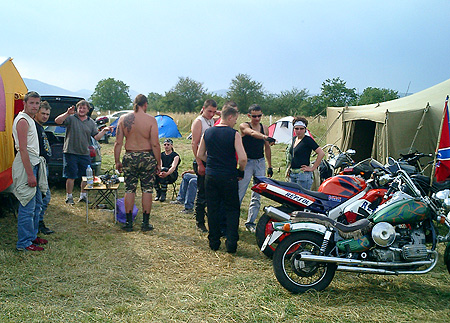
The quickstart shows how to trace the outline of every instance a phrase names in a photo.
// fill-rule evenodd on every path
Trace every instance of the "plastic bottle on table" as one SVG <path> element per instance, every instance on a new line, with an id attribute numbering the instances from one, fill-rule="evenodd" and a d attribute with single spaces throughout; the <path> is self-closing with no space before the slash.
<path id="1" fill-rule="evenodd" d="M 93 171 L 90 165 L 89 164 L 86 170 L 87 186 L 89 188 L 93 188 Z"/>

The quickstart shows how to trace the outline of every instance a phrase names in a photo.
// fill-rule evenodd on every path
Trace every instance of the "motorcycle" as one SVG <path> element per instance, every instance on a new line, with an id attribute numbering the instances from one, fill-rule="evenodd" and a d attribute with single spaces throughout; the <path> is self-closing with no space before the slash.
<path id="1" fill-rule="evenodd" d="M 322 160 L 319 166 L 319 170 L 321 182 L 322 182 L 328 178 L 339 174 L 342 170 L 355 164 L 354 160 L 352 158 L 356 153 L 356 151 L 352 149 L 349 149 L 343 153 L 338 146 L 332 144 L 328 144 L 321 148 L 326 154 L 327 158 Z"/>
<path id="2" fill-rule="evenodd" d="M 384 202 L 384 196 L 387 190 L 384 187 L 391 178 L 383 172 L 377 172 L 377 176 L 372 180 L 366 181 L 357 176 L 343 175 L 334 176 L 324 181 L 319 188 L 318 192 L 306 190 L 296 183 L 278 181 L 270 178 L 262 177 L 255 177 L 256 183 L 252 188 L 252 190 L 274 201 L 281 203 L 281 205 L 276 207 L 272 206 L 264 207 L 264 212 L 257 223 L 255 236 L 258 247 L 261 248 L 267 236 L 273 232 L 272 222 L 279 221 L 288 221 L 292 212 L 305 210 L 316 213 L 325 214 L 329 217 L 345 223 L 350 223 L 367 216 L 372 213 L 379 204 Z M 276 246 L 272 244 L 262 252 L 271 259 Z M 278 242 L 282 240 L 285 236 L 280 236 Z M 381 163 L 378 168 L 382 167 Z"/>
<path id="3" fill-rule="evenodd" d="M 436 265 L 438 260 L 437 243 L 450 242 L 450 190 L 446 189 L 433 194 L 432 197 L 424 196 L 408 174 L 400 168 L 386 193 L 392 196 L 388 201 L 382 204 L 368 217 L 347 225 L 341 223 L 322 214 L 302 211 L 293 212 L 290 221 L 272 223 L 274 231 L 266 239 L 261 249 L 263 250 L 277 240 L 279 236 L 289 233 L 278 245 L 273 255 L 273 266 L 275 275 L 280 284 L 292 293 L 302 293 L 312 289 L 320 291 L 326 288 L 332 281 L 336 271 L 360 273 L 392 275 L 409 274 L 424 274 L 430 272 Z M 448 243 L 444 255 L 444 261 L 450 274 L 450 243 Z M 445 236 L 437 234 L 435 223 L 446 225 L 448 231 Z"/>
<path id="4" fill-rule="evenodd" d="M 95 122 L 97 126 L 97 130 L 100 132 L 102 129 L 106 127 L 109 121 L 109 118 L 105 116 L 100 116 L 95 119 Z M 108 143 L 111 135 L 110 132 L 106 132 L 99 141 L 99 142 Z"/>

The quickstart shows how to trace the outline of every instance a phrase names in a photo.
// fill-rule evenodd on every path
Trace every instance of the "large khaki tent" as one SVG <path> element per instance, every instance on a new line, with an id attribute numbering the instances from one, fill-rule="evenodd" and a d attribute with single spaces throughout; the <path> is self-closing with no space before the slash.
<path id="1" fill-rule="evenodd" d="M 411 150 L 426 153 L 435 153 L 436 146 L 446 97 L 450 92 L 450 79 L 437 85 L 412 95 L 398 99 L 381 103 L 361 106 L 341 107 L 328 107 L 327 112 L 327 121 L 328 125 L 327 142 L 337 145 L 344 150 L 351 148 L 356 150 L 355 160 L 359 161 L 369 157 L 375 158 L 381 162 L 385 161 L 387 156 L 398 158 L 400 153 L 407 153 Z"/>

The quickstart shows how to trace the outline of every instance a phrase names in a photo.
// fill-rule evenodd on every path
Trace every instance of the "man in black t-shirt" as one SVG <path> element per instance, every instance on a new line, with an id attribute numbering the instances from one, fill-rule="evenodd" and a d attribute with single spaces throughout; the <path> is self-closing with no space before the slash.
<path id="1" fill-rule="evenodd" d="M 164 150 L 161 154 L 161 172 L 157 175 L 155 179 L 156 201 L 164 202 L 166 199 L 167 185 L 173 183 L 177 180 L 178 174 L 178 166 L 180 163 L 180 158 L 178 154 L 174 151 L 173 146 L 173 141 L 168 138 L 163 142 Z"/>
<path id="2" fill-rule="evenodd" d="M 42 101 L 38 111 L 34 118 L 38 135 L 40 155 L 44 157 L 47 163 L 47 174 L 48 172 L 48 163 L 52 154 L 51 147 L 47 136 L 43 127 L 43 124 L 48 121 L 50 115 L 51 107 L 47 101 Z M 48 235 L 54 232 L 45 226 L 44 219 L 44 214 L 46 211 L 51 198 L 50 186 L 42 199 L 42 206 L 41 211 L 39 215 L 39 231 L 44 234 Z"/>
<path id="3" fill-rule="evenodd" d="M 208 238 L 210 248 L 215 251 L 219 249 L 221 242 L 220 240 L 223 218 L 226 222 L 226 250 L 230 253 L 235 253 L 237 249 L 239 218 L 239 214 L 238 179 L 242 179 L 247 159 L 241 137 L 237 131 L 232 128 L 236 123 L 238 115 L 236 104 L 230 101 L 225 104 L 222 110 L 221 120 L 219 124 L 206 130 L 201 140 L 197 156 L 201 160 L 206 162 L 205 181 L 206 202 L 208 211 L 208 219 L 209 233 Z"/>
<path id="4" fill-rule="evenodd" d="M 248 114 L 251 122 L 245 122 L 240 125 L 240 130 L 242 135 L 242 139 L 244 147 L 248 160 L 246 165 L 244 178 L 239 183 L 239 197 L 241 205 L 251 179 L 255 176 L 265 176 L 265 167 L 264 155 L 268 165 L 267 174 L 270 178 L 273 174 L 271 162 L 271 145 L 275 144 L 275 139 L 268 136 L 268 127 L 261 124 L 262 110 L 259 105 L 254 104 L 249 107 Z M 260 193 L 252 192 L 250 205 L 249 206 L 247 220 L 245 224 L 247 231 L 254 233 L 256 229 L 255 221 L 258 215 L 260 208 Z"/>

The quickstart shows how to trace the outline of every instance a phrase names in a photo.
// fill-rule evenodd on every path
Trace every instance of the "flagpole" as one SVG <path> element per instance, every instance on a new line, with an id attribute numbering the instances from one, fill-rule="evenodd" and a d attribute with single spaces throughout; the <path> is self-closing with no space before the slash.
<path id="1" fill-rule="evenodd" d="M 447 112 L 448 106 L 449 95 L 447 95 L 445 103 L 444 110 L 442 115 L 442 119 L 440 125 L 438 137 L 437 144 L 435 151 L 435 155 L 434 157 L 432 171 L 430 179 L 430 186 L 432 186 L 433 182 L 433 178 L 435 173 L 435 169 L 437 157 L 437 155 L 440 143 L 442 132 L 443 123 Z M 431 195 L 431 190 L 430 193 Z"/>

